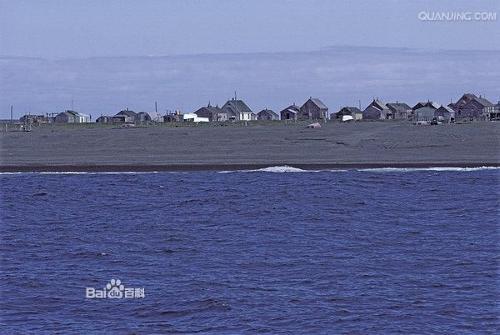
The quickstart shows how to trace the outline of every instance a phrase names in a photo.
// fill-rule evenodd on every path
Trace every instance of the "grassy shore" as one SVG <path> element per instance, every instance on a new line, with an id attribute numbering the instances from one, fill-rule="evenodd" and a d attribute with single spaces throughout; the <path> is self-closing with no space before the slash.
<path id="1" fill-rule="evenodd" d="M 0 171 L 125 171 L 250 169 L 278 165 L 287 165 L 309 169 L 328 168 L 401 167 L 452 166 L 500 166 L 500 123 L 486 122 L 432 126 L 416 126 L 406 122 L 326 123 L 319 129 L 306 129 L 304 123 L 264 122 L 251 122 L 247 124 L 208 124 L 202 125 L 168 124 L 130 128 L 122 128 L 95 124 L 87 125 L 49 125 L 36 127 L 30 132 L 1 132 L 0 137 Z"/>

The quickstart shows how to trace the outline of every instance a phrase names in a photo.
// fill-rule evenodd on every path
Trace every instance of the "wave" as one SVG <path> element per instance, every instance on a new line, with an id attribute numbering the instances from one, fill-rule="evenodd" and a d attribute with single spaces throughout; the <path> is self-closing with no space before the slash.
<path id="1" fill-rule="evenodd" d="M 437 167 L 415 168 L 393 168 L 389 167 L 385 168 L 373 168 L 359 169 L 355 169 L 355 171 L 364 172 L 408 172 L 425 171 L 448 172 L 446 171 L 453 172 L 469 172 L 485 170 L 495 170 L 500 169 L 500 167 L 482 166 L 484 167 Z"/>
<path id="2" fill-rule="evenodd" d="M 272 166 L 258 169 L 217 171 L 217 173 L 250 173 L 254 172 L 277 173 L 307 173 L 330 172 L 374 172 L 381 173 L 431 171 L 440 172 L 469 172 L 485 170 L 498 170 L 500 167 L 483 166 L 481 167 L 433 167 L 411 168 L 396 168 L 392 167 L 378 168 L 363 168 L 341 169 L 333 169 L 311 170 L 303 169 L 294 167 L 292 166 L 285 165 L 281 166 Z M 37 172 L 0 172 L 0 175 L 18 175 L 29 174 L 52 175 L 119 175 L 128 174 L 133 175 L 167 173 L 179 173 L 208 172 L 206 171 L 103 171 L 97 172 L 87 171 L 41 171 Z"/>
<path id="3" fill-rule="evenodd" d="M 240 173 L 245 172 L 243 173 L 258 172 L 279 173 L 296 173 L 317 172 L 322 172 L 322 170 L 306 170 L 286 165 L 282 166 L 273 166 L 264 168 L 248 170 L 244 170 L 224 171 L 219 171 L 219 173 Z M 339 171 L 341 170 L 336 170 Z"/>
<path id="4" fill-rule="evenodd" d="M 342 169 L 306 170 L 286 165 L 282 166 L 273 166 L 259 169 L 247 170 L 221 171 L 217 173 L 240 173 L 257 172 L 280 173 L 307 173 L 314 172 L 312 173 L 323 172 L 378 172 L 382 173 L 393 172 L 408 172 L 429 171 L 444 172 L 448 171 L 453 172 L 468 172 L 484 170 L 493 170 L 500 169 L 500 167 L 491 167 L 487 166 L 479 167 L 439 167 L 405 168 L 395 168 L 391 167 L 381 168 L 364 168 Z"/>

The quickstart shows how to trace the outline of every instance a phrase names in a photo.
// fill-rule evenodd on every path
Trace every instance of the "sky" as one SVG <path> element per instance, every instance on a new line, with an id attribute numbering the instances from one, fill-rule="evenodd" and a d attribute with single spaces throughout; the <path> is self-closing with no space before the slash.
<path id="1" fill-rule="evenodd" d="M 359 46 L 400 47 L 424 49 L 457 49 L 500 50 L 500 0 L 477 0 L 407 1 L 385 0 L 374 1 L 266 0 L 105 0 L 0 0 L 0 55 L 7 56 L 54 58 L 74 58 L 124 56 L 155 56 L 189 54 L 271 52 L 319 50 L 333 46 Z M 423 11 L 476 11 L 497 12 L 497 21 L 455 22 L 432 22 L 418 20 L 418 14 Z"/>

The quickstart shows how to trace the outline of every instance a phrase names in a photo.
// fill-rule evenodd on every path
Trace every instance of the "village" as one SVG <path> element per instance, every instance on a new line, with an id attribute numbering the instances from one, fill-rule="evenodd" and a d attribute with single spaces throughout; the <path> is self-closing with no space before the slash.
<path id="1" fill-rule="evenodd" d="M 431 101 L 419 102 L 412 107 L 406 103 L 397 101 L 386 103 L 375 97 L 363 111 L 360 107 L 346 106 L 335 112 L 330 113 L 328 107 L 318 98 L 311 97 L 300 106 L 294 103 L 278 112 L 265 108 L 258 112 L 252 111 L 244 101 L 235 96 L 229 100 L 221 107 L 208 104 L 192 112 L 186 113 L 179 111 L 171 112 L 161 115 L 157 112 L 152 116 L 146 112 L 136 112 L 126 108 L 113 115 L 102 115 L 93 120 L 91 115 L 69 110 L 59 113 L 41 115 L 29 114 L 22 116 L 19 120 L 20 126 L 26 130 L 37 125 L 54 123 L 65 124 L 78 124 L 94 122 L 100 124 L 120 125 L 125 127 L 161 123 L 213 123 L 242 122 L 246 124 L 253 121 L 283 121 L 287 122 L 302 121 L 312 121 L 311 127 L 321 127 L 320 123 L 329 121 L 340 122 L 352 122 L 386 120 L 405 120 L 417 125 L 427 125 L 448 124 L 458 122 L 483 121 L 491 121 L 500 120 L 500 101 L 494 104 L 482 96 L 471 93 L 466 93 L 455 102 L 445 105 Z"/>

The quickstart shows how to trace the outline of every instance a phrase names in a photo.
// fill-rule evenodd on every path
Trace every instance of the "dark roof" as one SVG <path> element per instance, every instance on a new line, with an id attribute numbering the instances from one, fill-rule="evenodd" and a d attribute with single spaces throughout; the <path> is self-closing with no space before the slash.
<path id="1" fill-rule="evenodd" d="M 222 108 L 223 109 L 228 108 L 226 107 L 231 107 L 231 111 L 232 110 L 239 113 L 253 113 L 251 109 L 241 100 L 235 99 L 230 99 L 232 100 L 228 100 Z"/>
<path id="2" fill-rule="evenodd" d="M 262 114 L 267 113 L 271 114 L 275 116 L 278 116 L 278 114 L 273 111 L 269 109 L 264 109 L 257 113 L 257 115 L 258 115 L 262 113 Z"/>
<path id="3" fill-rule="evenodd" d="M 451 107 L 442 105 L 442 106 L 438 108 L 438 110 L 442 110 L 443 109 L 450 113 L 455 113 L 455 112 Z"/>
<path id="4" fill-rule="evenodd" d="M 435 102 L 429 101 L 425 102 L 418 102 L 412 109 L 416 110 L 417 109 L 423 107 L 429 107 L 434 109 L 438 109 L 441 105 Z"/>
<path id="5" fill-rule="evenodd" d="M 297 105 L 293 104 L 285 108 L 280 112 L 283 112 L 288 111 L 294 113 L 298 113 L 300 109 L 299 108 Z"/>
<path id="6" fill-rule="evenodd" d="M 346 110 L 351 113 L 362 113 L 362 112 L 359 108 L 355 107 L 350 107 L 346 106 L 348 107 L 343 107 L 342 109 L 337 112 L 335 113 L 337 113 L 343 110 Z"/>
<path id="7" fill-rule="evenodd" d="M 130 117 L 134 117 L 138 114 L 133 111 L 129 110 L 124 110 L 120 111 L 120 112 L 116 114 L 116 116 L 121 115 L 125 115 Z"/>
<path id="8" fill-rule="evenodd" d="M 479 103 L 484 107 L 491 107 L 494 105 L 491 102 L 486 99 L 482 97 L 474 97 L 473 100 L 477 101 Z"/>
<path id="9" fill-rule="evenodd" d="M 385 103 L 378 99 L 374 99 L 370 105 L 375 107 L 381 110 L 388 109 L 388 108 Z"/>
<path id="10" fill-rule="evenodd" d="M 398 103 L 387 103 L 386 106 L 394 112 L 405 112 L 412 109 L 410 106 L 405 103 L 401 103 L 397 102 Z"/>
<path id="11" fill-rule="evenodd" d="M 425 106 L 420 108 L 419 108 L 415 110 L 415 113 L 428 113 L 435 112 L 435 109 L 431 107 L 427 106 Z"/>
<path id="12" fill-rule="evenodd" d="M 321 100 L 317 98 L 312 98 L 312 96 L 309 100 L 313 102 L 318 108 L 323 109 L 328 109 L 328 108 Z"/>

